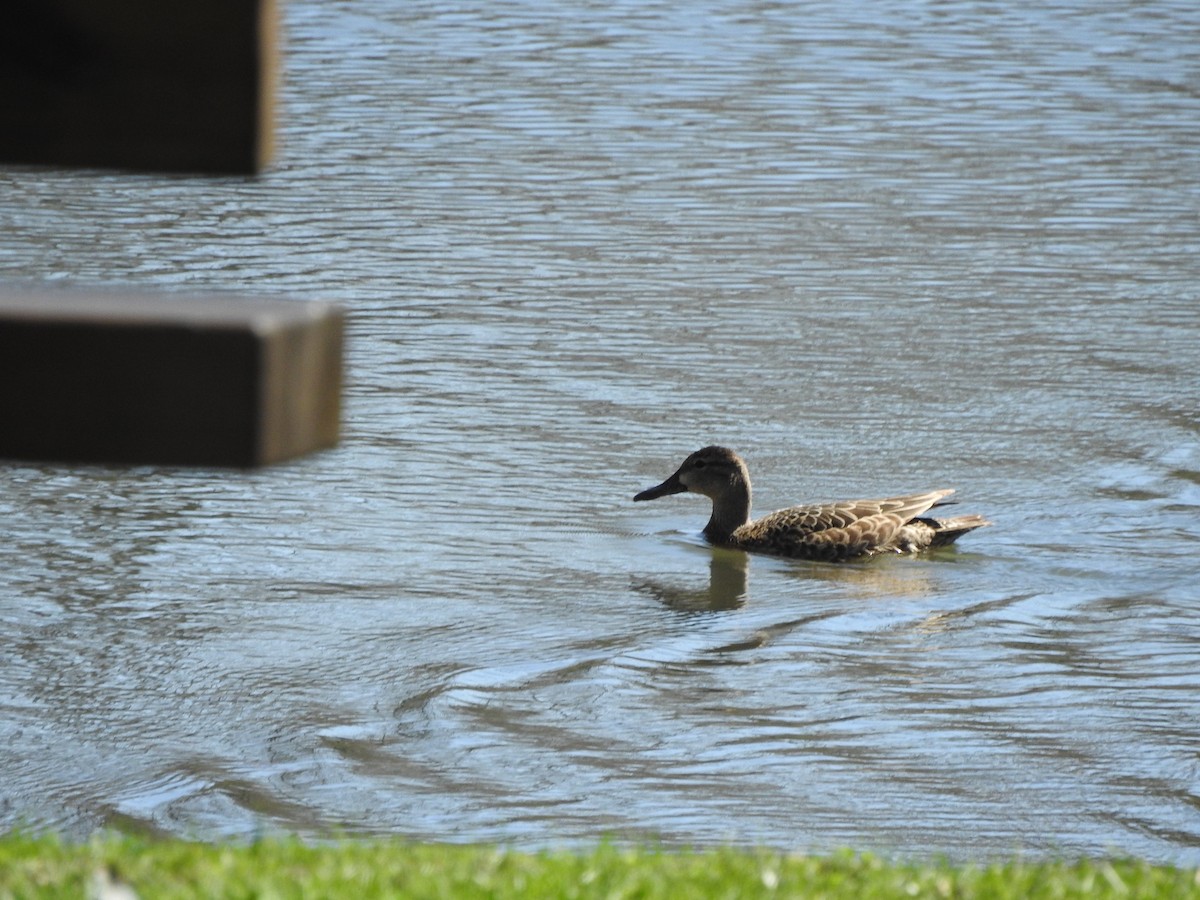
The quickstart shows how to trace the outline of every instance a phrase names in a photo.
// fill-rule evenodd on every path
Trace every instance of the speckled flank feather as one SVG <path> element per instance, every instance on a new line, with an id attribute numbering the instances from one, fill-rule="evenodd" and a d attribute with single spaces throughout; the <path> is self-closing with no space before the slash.
<path id="1" fill-rule="evenodd" d="M 908 523 L 953 491 L 941 490 L 924 494 L 876 500 L 861 500 L 790 507 L 745 524 L 733 531 L 726 542 L 744 549 L 784 556 L 826 560 L 840 560 L 890 550 L 916 551 L 930 546 L 935 529 L 927 525 L 922 529 L 909 527 Z"/>
<path id="2" fill-rule="evenodd" d="M 948 488 L 919 494 L 872 500 L 859 500 L 797 506 L 780 510 L 754 521 L 750 521 L 751 487 L 747 466 L 738 455 L 722 447 L 707 447 L 689 456 L 675 474 L 659 485 L 638 494 L 634 500 L 648 500 L 674 493 L 695 492 L 712 498 L 713 512 L 703 534 L 714 544 L 793 558 L 838 561 L 886 552 L 910 553 L 948 544 L 970 530 L 990 524 L 978 514 L 942 519 L 922 515 L 954 492 Z"/>

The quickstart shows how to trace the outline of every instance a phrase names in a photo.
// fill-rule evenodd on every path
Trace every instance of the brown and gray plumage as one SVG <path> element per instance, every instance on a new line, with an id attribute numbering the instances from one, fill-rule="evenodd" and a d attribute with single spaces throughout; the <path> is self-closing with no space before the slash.
<path id="1" fill-rule="evenodd" d="M 975 514 L 940 519 L 922 515 L 954 492 L 949 488 L 913 495 L 871 500 L 855 500 L 788 507 L 751 522 L 751 484 L 746 463 L 728 448 L 711 446 L 692 453 L 669 479 L 636 495 L 633 501 L 643 501 L 683 492 L 699 493 L 712 499 L 712 513 L 703 533 L 711 544 L 802 559 L 839 561 L 887 552 L 908 553 L 948 545 L 967 532 L 991 523 Z"/>

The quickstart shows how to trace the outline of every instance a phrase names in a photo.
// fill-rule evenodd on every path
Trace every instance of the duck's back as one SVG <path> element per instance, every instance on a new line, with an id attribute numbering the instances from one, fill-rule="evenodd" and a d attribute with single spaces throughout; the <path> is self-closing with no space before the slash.
<path id="1" fill-rule="evenodd" d="M 743 549 L 788 557 L 835 561 L 893 550 L 911 550 L 924 549 L 913 542 L 922 543 L 923 529 L 907 527 L 916 518 L 954 490 L 944 489 L 922 494 L 871 500 L 860 500 L 802 505 L 782 509 L 740 527 L 731 535 L 731 543 Z"/>

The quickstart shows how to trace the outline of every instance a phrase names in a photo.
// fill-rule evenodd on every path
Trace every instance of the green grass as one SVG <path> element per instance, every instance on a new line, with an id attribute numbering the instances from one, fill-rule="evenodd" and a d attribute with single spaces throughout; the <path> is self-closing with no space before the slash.
<path id="1" fill-rule="evenodd" d="M 250 844 L 210 844 L 108 835 L 79 845 L 52 838 L 15 835 L 0 839 L 0 898 L 92 897 L 99 882 L 132 887 L 143 900 L 192 897 L 275 898 L 323 897 L 364 899 L 377 897 L 462 898 L 739 898 L 744 897 L 875 898 L 1091 898 L 1200 897 L 1200 870 L 1171 868 L 1134 861 L 1012 862 L 991 865 L 893 864 L 869 855 L 793 856 L 767 851 L 720 850 L 681 852 L 602 845 L 587 852 L 522 853 L 491 847 L 360 841 L 311 845 L 288 839 L 272 839 Z"/>

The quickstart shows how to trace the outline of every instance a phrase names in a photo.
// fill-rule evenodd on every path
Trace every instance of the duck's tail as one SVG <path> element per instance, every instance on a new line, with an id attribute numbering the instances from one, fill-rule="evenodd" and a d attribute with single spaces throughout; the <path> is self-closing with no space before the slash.
<path id="1" fill-rule="evenodd" d="M 927 525 L 934 530 L 928 546 L 932 548 L 949 545 L 968 532 L 980 527 L 984 527 L 993 523 L 976 513 L 950 518 L 941 518 L 923 517 L 915 520 Z"/>

